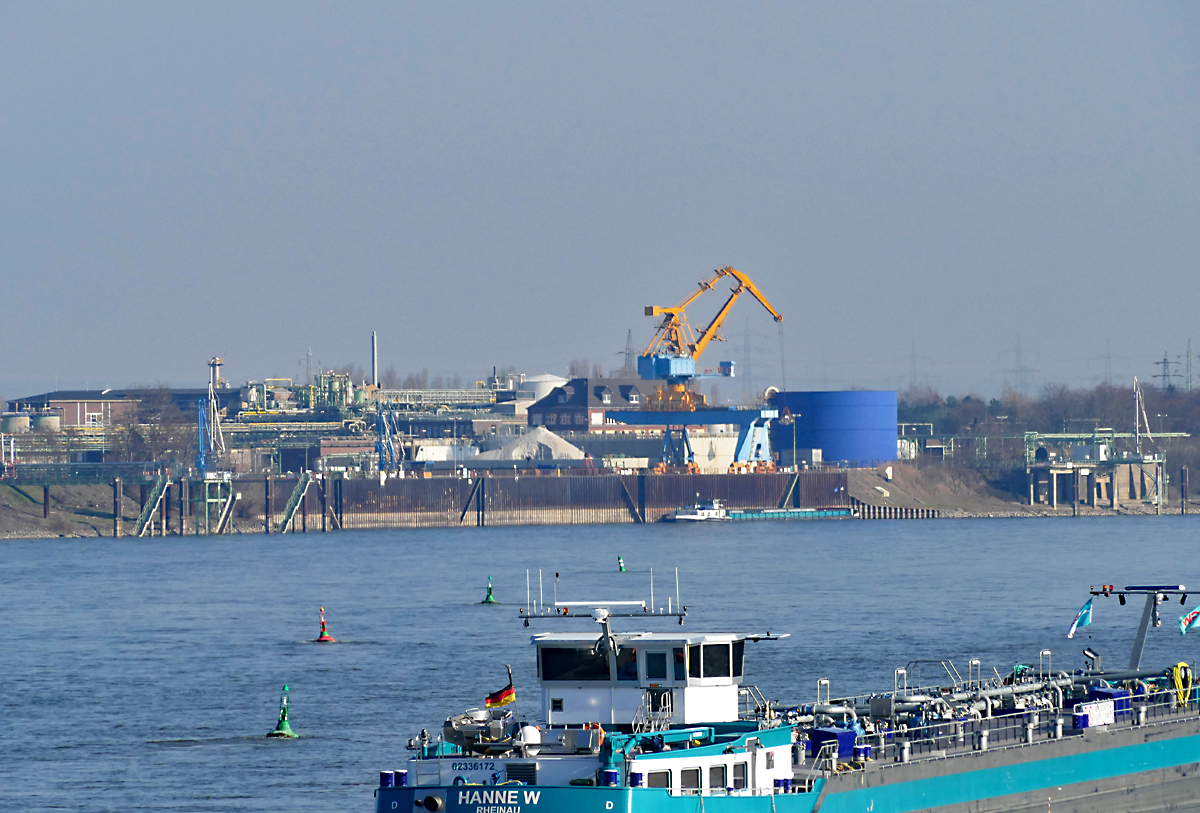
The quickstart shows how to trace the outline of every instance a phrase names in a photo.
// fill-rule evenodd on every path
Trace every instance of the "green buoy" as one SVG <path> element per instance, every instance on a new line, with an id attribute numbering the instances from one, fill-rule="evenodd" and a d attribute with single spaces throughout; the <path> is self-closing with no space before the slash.
<path id="1" fill-rule="evenodd" d="M 626 572 L 625 564 L 622 557 L 618 555 L 619 572 Z"/>
<path id="2" fill-rule="evenodd" d="M 296 738 L 299 736 L 292 731 L 288 722 L 288 687 L 285 683 L 281 696 L 279 716 L 276 728 L 265 736 L 269 738 Z"/>
<path id="3" fill-rule="evenodd" d="M 493 593 L 492 578 L 489 574 L 488 578 L 487 593 L 485 599 L 480 604 L 495 604 L 499 603 L 494 597 Z"/>

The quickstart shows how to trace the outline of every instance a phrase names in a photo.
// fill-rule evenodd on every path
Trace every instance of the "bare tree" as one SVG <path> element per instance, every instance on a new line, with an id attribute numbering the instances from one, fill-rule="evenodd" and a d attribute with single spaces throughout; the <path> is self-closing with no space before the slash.
<path id="1" fill-rule="evenodd" d="M 362 382 L 366 381 L 367 374 L 362 365 L 351 362 L 349 362 L 338 367 L 333 368 L 333 372 L 344 375 L 349 375 L 352 382 Z"/>
<path id="2" fill-rule="evenodd" d="M 110 434 L 113 453 L 118 459 L 128 461 L 156 461 L 173 459 L 182 463 L 190 460 L 195 454 L 197 442 L 196 417 L 181 410 L 169 385 L 160 383 L 152 386 L 130 388 L 138 392 L 138 399 L 133 408 L 125 410 Z"/>
<path id="3" fill-rule="evenodd" d="M 427 367 L 419 373 L 410 373 L 405 378 L 402 387 L 404 389 L 428 389 L 428 377 L 429 375 Z"/>
<path id="4" fill-rule="evenodd" d="M 381 387 L 385 389 L 395 389 L 399 387 L 400 383 L 400 377 L 394 365 L 389 364 L 381 375 L 380 380 Z"/>

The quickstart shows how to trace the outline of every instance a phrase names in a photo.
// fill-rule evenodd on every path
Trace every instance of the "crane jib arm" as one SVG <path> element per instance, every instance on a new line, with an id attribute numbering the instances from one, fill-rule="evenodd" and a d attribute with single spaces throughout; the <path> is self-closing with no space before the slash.
<path id="1" fill-rule="evenodd" d="M 782 317 L 747 276 L 731 267 L 718 268 L 710 279 L 699 283 L 698 289 L 672 309 L 649 305 L 645 311 L 647 315 L 664 317 L 655 336 L 643 355 L 648 356 L 657 354 L 697 359 L 712 340 L 721 340 L 717 332 L 729 313 L 733 305 L 743 292 L 748 292 L 770 312 L 776 322 L 782 321 Z M 731 295 L 709 324 L 695 337 L 684 310 L 705 291 L 715 289 L 715 285 L 723 277 L 733 277 L 737 282 L 737 286 L 731 289 Z"/>

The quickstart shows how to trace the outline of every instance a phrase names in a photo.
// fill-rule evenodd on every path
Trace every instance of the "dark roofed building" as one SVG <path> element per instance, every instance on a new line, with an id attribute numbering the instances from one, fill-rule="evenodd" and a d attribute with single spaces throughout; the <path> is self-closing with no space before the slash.
<path id="1" fill-rule="evenodd" d="M 123 390 L 108 389 L 104 390 L 72 390 L 51 392 L 8 401 L 8 411 L 17 412 L 28 410 L 52 411 L 59 413 L 62 427 L 95 426 L 110 426 L 119 422 L 137 408 L 138 399 Z"/>
<path id="2" fill-rule="evenodd" d="M 545 397 L 528 407 L 528 421 L 531 426 L 545 426 L 552 430 L 578 431 L 585 432 L 605 426 L 604 412 L 608 410 L 644 409 L 647 387 L 654 384 L 640 379 L 620 379 L 576 378 L 553 390 Z"/>
<path id="3" fill-rule="evenodd" d="M 105 389 L 56 391 L 12 400 L 7 403 L 8 411 L 17 412 L 28 410 L 51 411 L 59 413 L 62 426 L 111 426 L 118 423 L 148 397 L 157 395 L 160 391 L 143 389 Z M 207 398 L 208 388 L 190 388 L 186 389 L 171 389 L 165 391 L 184 414 L 195 418 L 198 400 Z M 224 410 L 240 396 L 240 389 L 216 389 L 219 407 Z"/>

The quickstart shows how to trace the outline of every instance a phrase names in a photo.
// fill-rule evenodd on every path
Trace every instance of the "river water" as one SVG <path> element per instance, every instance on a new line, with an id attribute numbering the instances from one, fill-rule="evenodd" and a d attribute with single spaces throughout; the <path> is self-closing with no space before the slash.
<path id="1" fill-rule="evenodd" d="M 586 620 L 548 620 L 524 629 L 515 614 L 525 602 L 527 569 L 536 595 L 539 568 L 546 602 L 558 599 L 649 599 L 651 567 L 657 605 L 674 599 L 676 567 L 689 630 L 790 633 L 783 641 L 750 644 L 746 653 L 746 678 L 774 700 L 813 702 L 818 678 L 829 678 L 834 697 L 891 688 L 894 669 L 919 658 L 952 658 L 964 675 L 969 658 L 982 658 L 985 676 L 1038 660 L 1039 650 L 1051 649 L 1055 669 L 1081 667 L 1084 645 L 1101 652 L 1109 666 L 1126 664 L 1142 601 L 1097 600 L 1093 624 L 1068 642 L 1064 634 L 1092 584 L 1183 583 L 1199 589 L 1186 608 L 1169 603 L 1147 646 L 1144 666 L 1195 660 L 1200 634 L 1179 638 L 1177 617 L 1200 601 L 1200 521 L 1192 517 L 858 522 L 853 521 L 372 531 L 301 535 L 132 540 L 0 541 L 0 610 L 3 620 L 0 808 L 27 810 L 369 811 L 379 770 L 402 767 L 407 738 L 482 700 L 507 682 L 503 664 L 512 663 L 520 707 L 537 714 L 531 631 L 595 628 Z M 268 740 L 283 683 L 291 686 L 291 723 L 300 740 Z M 324 605 L 336 644 L 315 645 L 317 607 Z M 489 574 L 501 604 L 481 606 Z M 614 626 L 618 629 L 663 629 L 664 620 Z"/>

